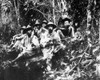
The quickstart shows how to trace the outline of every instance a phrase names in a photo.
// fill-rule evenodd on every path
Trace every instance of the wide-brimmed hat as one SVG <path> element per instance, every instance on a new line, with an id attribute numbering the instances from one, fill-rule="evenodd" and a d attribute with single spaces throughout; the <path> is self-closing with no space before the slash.
<path id="1" fill-rule="evenodd" d="M 43 20 L 41 24 L 47 24 L 48 23 L 47 20 Z"/>
<path id="2" fill-rule="evenodd" d="M 35 26 L 40 26 L 40 24 L 38 20 L 37 19 L 34 25 Z"/>
<path id="3" fill-rule="evenodd" d="M 51 27 L 56 28 L 57 26 L 52 22 L 48 22 L 47 26 L 44 28 L 48 28 Z"/>
<path id="4" fill-rule="evenodd" d="M 26 26 L 23 26 L 19 29 L 24 30 L 26 29 Z"/>
<path id="5" fill-rule="evenodd" d="M 62 18 L 62 22 L 68 21 L 71 22 L 70 16 L 69 18 L 67 15 L 63 15 Z"/>
<path id="6" fill-rule="evenodd" d="M 27 27 L 26 26 L 22 26 L 20 30 L 23 30 L 23 33 L 26 33 L 27 31 Z"/>
<path id="7" fill-rule="evenodd" d="M 28 24 L 26 30 L 29 31 L 27 30 L 32 30 L 32 27 L 29 25 Z"/>

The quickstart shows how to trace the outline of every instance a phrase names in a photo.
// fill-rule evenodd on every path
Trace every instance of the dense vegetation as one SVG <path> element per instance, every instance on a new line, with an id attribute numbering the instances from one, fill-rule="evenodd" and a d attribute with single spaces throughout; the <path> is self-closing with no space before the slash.
<path id="1" fill-rule="evenodd" d="M 99 54 L 100 50 L 99 43 L 100 43 L 99 36 L 99 29 L 100 23 L 99 19 L 100 15 L 100 2 L 99 0 L 54 0 L 54 7 L 52 4 L 52 0 L 0 0 L 0 47 L 0 80 L 90 80 L 99 80 L 100 72 L 98 69 L 99 65 L 97 62 L 97 58 Z M 65 50 L 61 50 L 57 53 L 53 55 L 53 57 L 51 61 L 52 65 L 52 70 L 48 72 L 47 73 L 45 69 L 46 65 L 45 61 L 40 61 L 32 62 L 28 65 L 30 66 L 25 66 L 25 61 L 24 61 L 11 65 L 5 67 L 5 63 L 9 62 L 9 60 L 14 59 L 17 55 L 14 54 L 18 54 L 18 51 L 14 51 L 10 53 L 7 52 L 7 46 L 10 44 L 12 36 L 20 32 L 20 30 L 21 26 L 29 24 L 30 24 L 32 27 L 35 21 L 35 19 L 39 19 L 41 22 L 44 18 L 47 19 L 49 21 L 50 19 L 54 20 L 55 24 L 58 25 L 58 23 L 59 19 L 62 14 L 68 14 L 68 16 L 72 19 L 73 23 L 73 25 L 75 28 L 76 30 L 79 26 L 80 27 L 82 36 L 84 39 L 81 41 L 76 41 L 78 40 L 72 41 L 72 39 L 68 39 L 65 41 L 63 42 L 66 44 L 66 48 Z M 60 6 L 59 7 L 59 3 L 63 2 L 65 1 L 66 5 Z M 87 31 L 90 31 L 90 34 L 87 34 Z M 55 12 L 53 12 L 53 7 L 55 10 Z M 92 46 L 92 47 L 90 46 L 91 44 Z M 32 17 L 30 16 L 33 15 Z M 55 20 L 54 18 L 55 16 Z"/>

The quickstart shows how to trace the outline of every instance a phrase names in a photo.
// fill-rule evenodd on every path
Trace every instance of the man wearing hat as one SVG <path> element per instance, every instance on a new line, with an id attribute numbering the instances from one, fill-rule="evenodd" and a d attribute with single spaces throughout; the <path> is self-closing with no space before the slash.
<path id="1" fill-rule="evenodd" d="M 53 54 L 54 46 L 52 45 L 53 43 L 52 39 L 53 41 L 53 36 L 52 35 L 53 31 L 56 27 L 56 26 L 53 22 L 50 22 L 46 25 L 48 26 L 45 26 L 46 29 L 45 33 L 41 36 L 39 37 L 41 37 L 40 40 L 40 45 L 42 45 L 43 49 L 42 47 L 43 59 L 44 61 L 46 59 L 47 66 L 47 70 L 50 70 L 51 68 L 51 63 L 50 62 L 52 58 Z"/>
<path id="2" fill-rule="evenodd" d="M 41 23 L 41 27 L 39 31 L 39 37 L 40 35 L 40 34 L 44 33 L 46 30 L 45 26 L 47 26 L 47 21 L 46 20 L 42 20 L 44 21 Z"/>
<path id="3" fill-rule="evenodd" d="M 44 19 L 41 25 L 43 28 L 47 25 L 48 22 L 45 20 Z"/>
<path id="4" fill-rule="evenodd" d="M 27 25 L 26 32 L 27 30 L 27 34 L 30 38 L 31 37 L 32 31 L 32 27 L 29 25 Z"/>
<path id="5" fill-rule="evenodd" d="M 76 40 L 80 41 L 83 40 L 83 37 L 81 33 L 81 29 L 79 28 L 77 28 L 77 30 L 74 34 L 74 36 L 71 41 L 75 41 Z"/>
<path id="6" fill-rule="evenodd" d="M 32 32 L 32 28 L 29 24 L 26 29 L 27 33 L 24 35 L 23 44 L 23 49 L 21 53 L 18 54 L 20 55 L 16 56 L 18 57 L 11 61 L 14 62 L 18 61 L 21 57 L 25 56 L 28 57 L 34 55 L 32 51 L 33 51 L 34 46 L 32 46 L 32 39 L 33 35 Z"/>
<path id="7" fill-rule="evenodd" d="M 54 47 L 55 50 L 54 51 L 55 53 L 59 51 L 61 49 L 65 49 L 65 46 L 62 42 L 63 39 L 65 38 L 61 30 L 59 29 L 55 29 L 53 32 L 53 43 L 58 45 L 55 45 L 55 49 Z"/>
<path id="8" fill-rule="evenodd" d="M 48 29 L 50 35 L 57 26 L 52 22 L 48 22 L 47 26 L 44 27 L 47 29 Z"/>
<path id="9" fill-rule="evenodd" d="M 26 26 L 24 26 L 20 29 L 21 31 L 21 33 L 19 34 L 17 34 L 14 36 L 13 37 L 11 44 L 9 48 L 13 49 L 14 48 L 21 49 L 22 47 L 23 39 L 26 33 Z"/>
<path id="10" fill-rule="evenodd" d="M 13 36 L 13 39 L 19 38 L 20 36 L 26 33 L 26 26 L 22 26 L 24 27 L 21 27 L 20 32 L 22 33 L 19 34 L 15 34 L 17 35 Z"/>
<path id="11" fill-rule="evenodd" d="M 35 24 L 34 25 L 34 29 L 36 37 L 37 36 L 39 36 L 39 32 L 41 25 L 39 21 L 40 20 L 36 20 Z"/>
<path id="12" fill-rule="evenodd" d="M 69 18 L 65 15 L 64 15 L 62 19 L 62 21 L 64 25 L 64 27 L 62 28 L 60 28 L 63 33 L 65 37 L 73 37 L 74 35 L 74 28 L 73 28 L 71 23 L 72 23 L 71 19 Z"/>
<path id="13" fill-rule="evenodd" d="M 41 25 L 42 26 L 38 33 L 39 33 L 39 39 L 41 46 L 46 45 L 44 44 L 48 33 L 48 30 L 45 28 L 47 24 L 47 21 L 45 20 L 44 19 Z"/>
<path id="14" fill-rule="evenodd" d="M 52 22 L 50 22 L 46 25 L 48 26 L 45 26 L 43 31 L 41 32 L 40 37 L 40 44 L 44 46 L 51 40 L 53 39 L 52 32 L 53 34 L 53 30 L 56 28 L 56 24 L 55 26 Z"/>

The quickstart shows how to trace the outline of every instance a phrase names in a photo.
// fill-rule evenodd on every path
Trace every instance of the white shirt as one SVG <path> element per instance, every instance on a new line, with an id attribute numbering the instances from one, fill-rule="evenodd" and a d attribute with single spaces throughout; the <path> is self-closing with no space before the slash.
<path id="1" fill-rule="evenodd" d="M 40 37 L 40 43 L 44 48 L 45 46 L 51 39 L 50 34 L 49 36 L 49 31 L 45 29 L 43 30 L 45 31 L 41 32 Z"/>

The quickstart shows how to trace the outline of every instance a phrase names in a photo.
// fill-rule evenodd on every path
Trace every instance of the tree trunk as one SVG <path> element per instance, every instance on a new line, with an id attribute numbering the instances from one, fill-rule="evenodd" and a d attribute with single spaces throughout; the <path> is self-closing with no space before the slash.
<path id="1" fill-rule="evenodd" d="M 53 7 L 53 19 L 55 25 L 55 0 L 52 1 Z"/>
<path id="2" fill-rule="evenodd" d="M 92 18 L 91 16 L 91 12 L 89 8 L 90 8 L 91 3 L 90 0 L 88 0 L 87 13 L 87 28 L 88 30 L 91 25 L 90 23 Z"/>
<path id="3" fill-rule="evenodd" d="M 100 77 L 100 52 L 99 55 L 96 56 L 96 60 L 98 63 L 96 65 L 96 71 L 95 71 L 97 76 Z M 99 22 L 98 20 L 99 24 L 98 26 L 99 32 L 99 48 L 100 46 L 100 11 L 99 14 Z"/>
<path id="4" fill-rule="evenodd" d="M 18 10 L 19 6 L 19 3 L 17 3 L 18 5 L 18 9 L 16 3 L 17 2 L 14 0 L 14 4 L 16 15 L 18 26 L 19 27 L 20 27 L 19 18 L 19 8 Z M 17 1 L 18 2 L 20 0 Z"/>
<path id="5" fill-rule="evenodd" d="M 99 19 L 99 46 L 100 44 L 100 17 Z"/>

